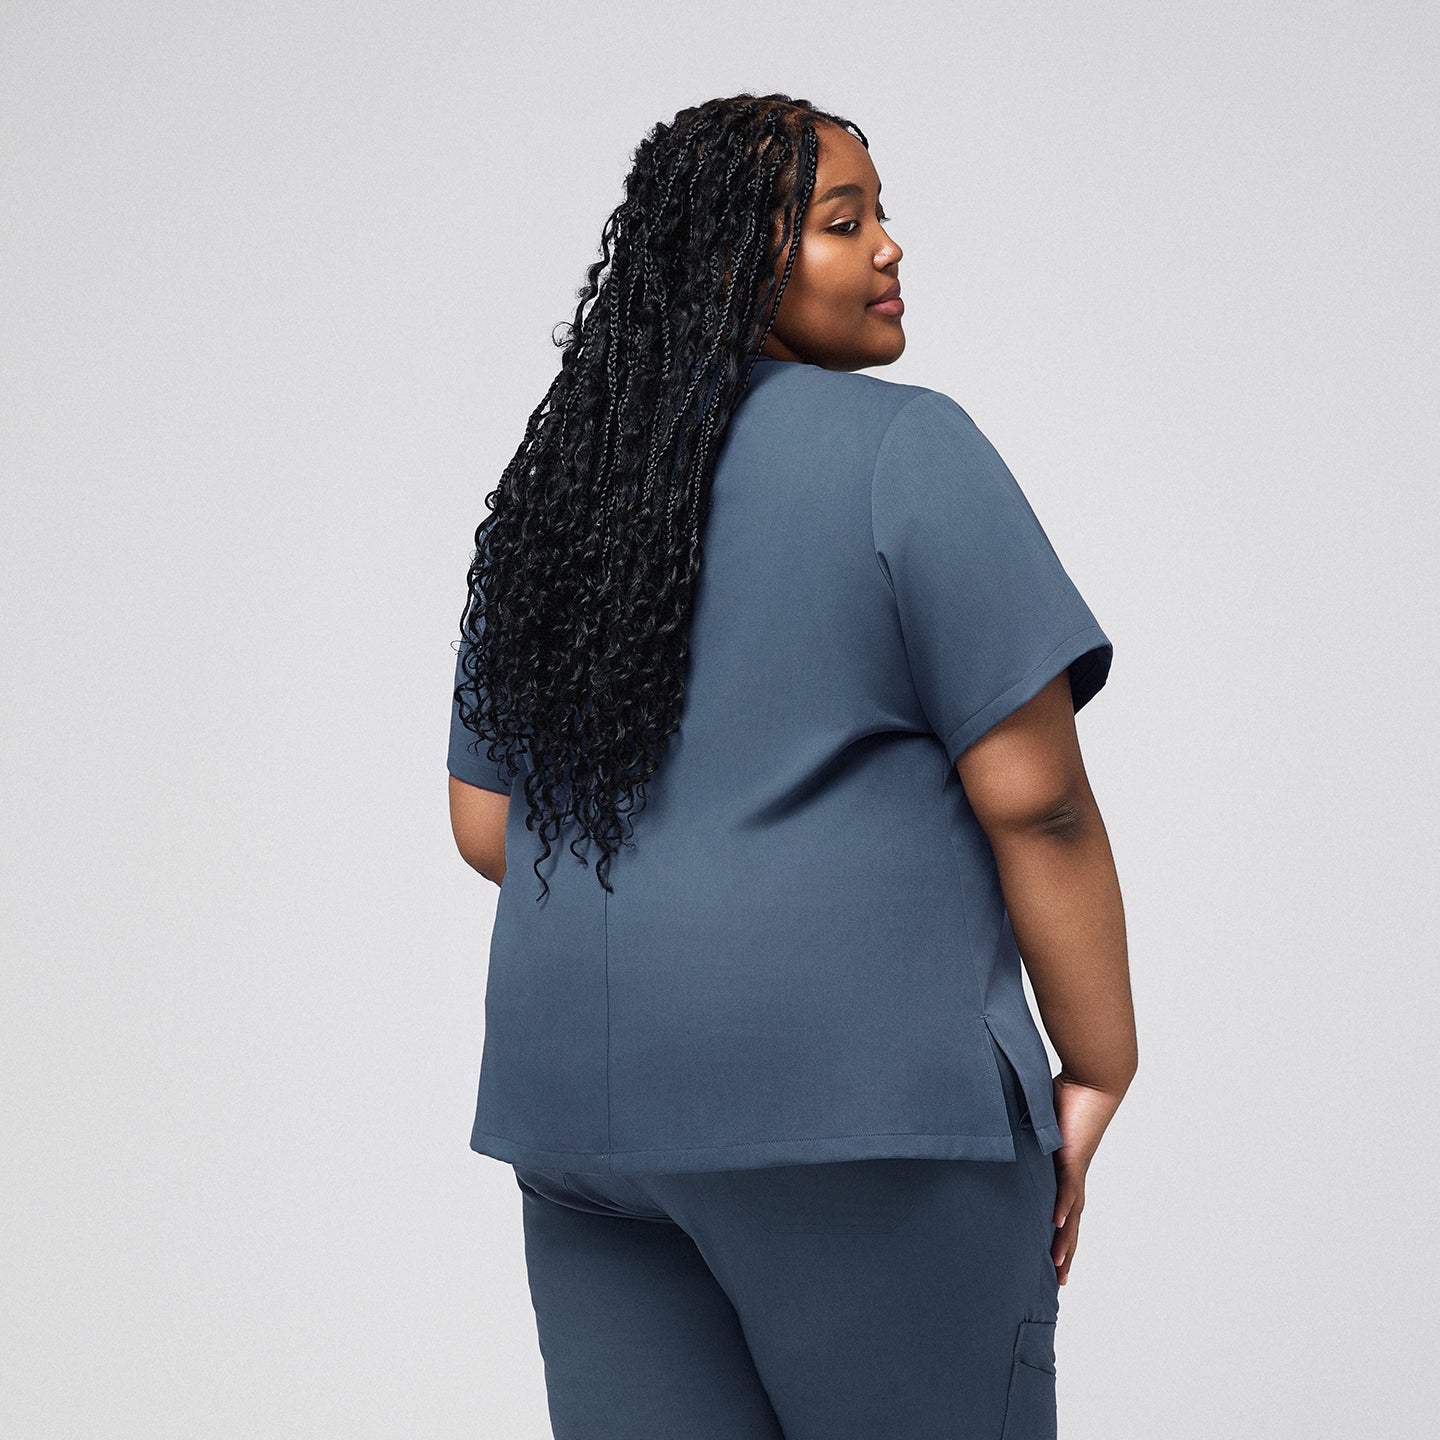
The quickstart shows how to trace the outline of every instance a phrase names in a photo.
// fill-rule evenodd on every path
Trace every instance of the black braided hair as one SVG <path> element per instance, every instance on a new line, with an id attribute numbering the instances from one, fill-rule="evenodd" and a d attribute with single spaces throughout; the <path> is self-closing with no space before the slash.
<path id="1" fill-rule="evenodd" d="M 566 826 L 576 830 L 569 849 L 584 865 L 586 844 L 599 846 L 596 877 L 609 893 L 611 859 L 634 832 L 631 820 L 679 725 L 688 653 L 688 623 L 698 575 L 714 457 L 771 328 L 798 251 L 800 228 L 815 184 L 819 124 L 835 124 L 869 144 L 854 123 L 790 96 L 741 94 L 692 107 L 653 127 L 635 150 L 623 200 L 601 229 L 601 258 L 589 267 L 573 318 L 553 339 L 562 352 L 559 372 L 534 412 L 476 531 L 460 638 L 468 648 L 456 697 L 461 721 L 514 780 L 525 752 L 533 762 L 524 784 L 527 829 L 538 832 L 545 848 L 532 867 L 549 894 L 540 866 Z"/>

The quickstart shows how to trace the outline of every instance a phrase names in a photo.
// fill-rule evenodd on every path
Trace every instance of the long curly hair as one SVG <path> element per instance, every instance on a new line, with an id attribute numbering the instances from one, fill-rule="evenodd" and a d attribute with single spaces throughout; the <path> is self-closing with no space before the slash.
<path id="1" fill-rule="evenodd" d="M 798 253 L 801 225 L 815 185 L 819 123 L 838 125 L 869 145 L 854 123 L 785 94 L 741 94 L 680 110 L 670 124 L 656 124 L 635 150 L 623 200 L 608 218 L 571 322 L 551 337 L 562 352 L 559 372 L 533 414 L 477 529 L 461 626 L 462 679 L 454 694 L 461 722 L 514 782 L 526 753 L 526 825 L 544 844 L 532 868 L 549 894 L 540 867 L 567 825 L 575 830 L 569 849 L 583 865 L 588 843 L 599 847 L 596 877 L 609 894 L 611 859 L 634 832 L 632 819 L 680 724 L 690 623 L 715 456 L 770 330 Z"/>

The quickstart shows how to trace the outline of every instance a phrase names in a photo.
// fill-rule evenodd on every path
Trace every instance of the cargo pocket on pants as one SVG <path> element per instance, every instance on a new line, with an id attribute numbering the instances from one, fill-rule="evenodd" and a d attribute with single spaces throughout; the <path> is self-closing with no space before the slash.
<path id="1" fill-rule="evenodd" d="M 1001 1440 L 1057 1440 L 1056 1376 L 1054 1350 L 1055 1321 L 1026 1320 L 1019 1323 L 1014 1345 L 1009 1386 Z"/>

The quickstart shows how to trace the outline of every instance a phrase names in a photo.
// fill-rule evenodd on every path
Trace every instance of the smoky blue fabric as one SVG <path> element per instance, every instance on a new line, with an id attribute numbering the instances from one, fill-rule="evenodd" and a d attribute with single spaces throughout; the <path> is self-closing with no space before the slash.
<path id="1" fill-rule="evenodd" d="M 1057 1173 L 1024 1119 L 1014 1072 L 996 1055 L 1012 1120 L 1017 1162 L 891 1157 L 697 1173 L 595 1174 L 517 1165 L 527 1269 L 554 1440 L 632 1440 L 639 1436 L 697 1440 L 1055 1440 L 1057 1433 L 1057 1331 L 1060 1287 L 1051 1254 Z"/>
<path id="2" fill-rule="evenodd" d="M 940 391 L 762 357 L 726 431 L 715 467 L 681 723 L 611 871 L 612 896 L 570 852 L 568 829 L 540 869 L 551 887 L 545 900 L 532 866 L 541 849 L 519 792 L 508 813 L 507 866 L 490 943 L 484 1041 L 471 1148 L 509 1163 L 607 1173 L 706 1171 L 874 1157 L 1015 1158 L 991 1037 L 1016 1068 L 1042 1153 L 1059 1148 L 1048 1058 L 1022 987 L 1021 962 L 990 849 L 954 767 L 963 750 L 1068 668 L 1076 712 L 1106 683 L 1113 650 L 1006 464 L 961 406 Z M 505 791 L 505 774 L 476 753 L 453 705 L 448 770 L 464 782 Z"/>

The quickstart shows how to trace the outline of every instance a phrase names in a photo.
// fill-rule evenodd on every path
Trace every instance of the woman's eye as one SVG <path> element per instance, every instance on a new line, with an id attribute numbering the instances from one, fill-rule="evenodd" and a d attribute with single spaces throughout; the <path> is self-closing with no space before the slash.
<path id="1" fill-rule="evenodd" d="M 846 226 L 859 228 L 860 222 L 853 220 L 846 220 L 828 228 L 831 232 L 846 235 L 853 233 L 853 229 L 842 229 Z M 883 226 L 892 223 L 892 217 L 887 214 L 877 215 L 877 219 Z"/>

